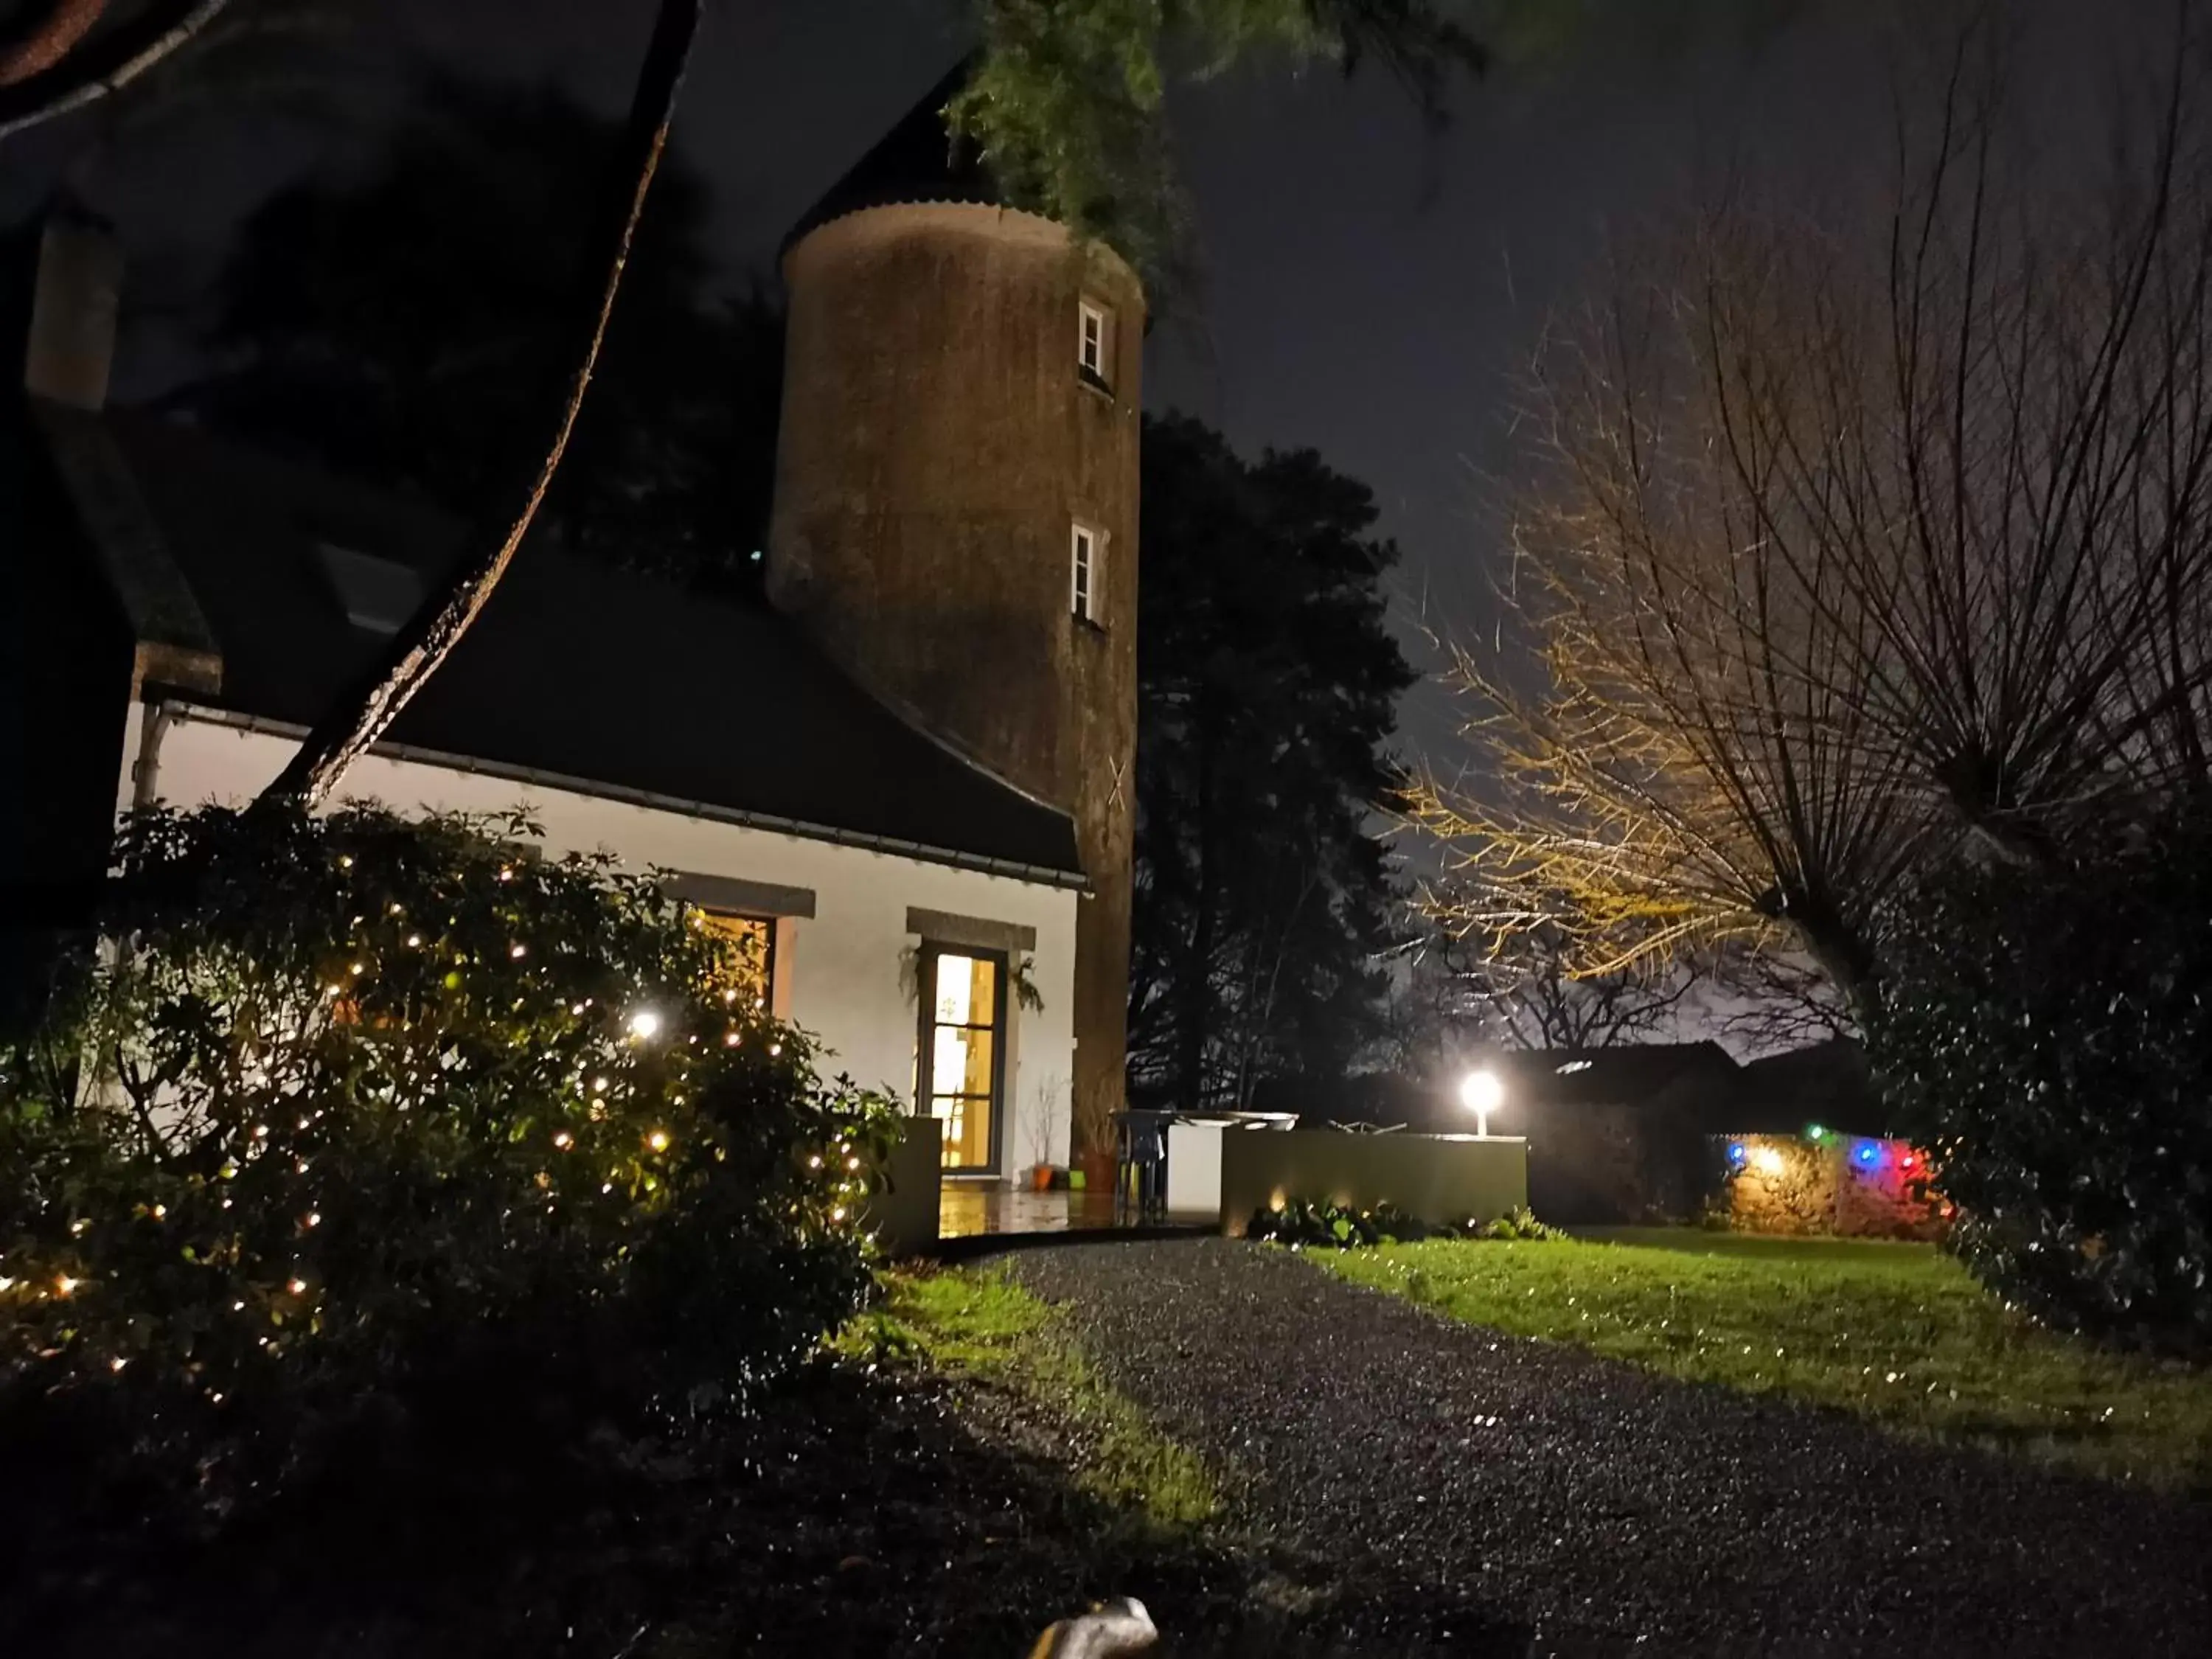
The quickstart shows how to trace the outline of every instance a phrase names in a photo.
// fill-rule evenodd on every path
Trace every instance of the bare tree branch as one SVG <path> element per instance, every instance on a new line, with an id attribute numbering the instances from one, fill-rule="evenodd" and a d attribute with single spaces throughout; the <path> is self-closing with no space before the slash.
<path id="1" fill-rule="evenodd" d="M 52 65 L 10 84 L 0 77 L 0 142 L 33 127 L 88 106 L 118 91 L 184 47 L 224 9 L 229 0 L 176 0 L 154 9 L 128 29 L 85 45 L 74 40 Z"/>
<path id="2" fill-rule="evenodd" d="M 51 0 L 41 20 L 14 41 L 0 46 L 0 87 L 11 86 L 52 68 L 64 59 L 106 10 L 107 0 Z"/>

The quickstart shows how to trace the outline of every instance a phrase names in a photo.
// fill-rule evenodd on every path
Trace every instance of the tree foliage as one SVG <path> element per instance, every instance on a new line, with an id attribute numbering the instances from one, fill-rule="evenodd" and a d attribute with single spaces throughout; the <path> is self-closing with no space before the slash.
<path id="1" fill-rule="evenodd" d="M 247 219 L 228 261 L 205 343 L 214 366 L 179 401 L 208 423 L 379 484 L 415 491 L 459 513 L 474 513 L 512 475 L 536 428 L 519 399 L 544 377 L 545 342 L 568 327 L 587 250 L 576 190 L 604 172 L 615 128 L 561 91 L 479 84 L 435 73 L 426 79 L 420 110 L 365 177 L 307 179 L 268 200 Z M 696 170 L 674 156 L 659 167 L 589 400 L 542 514 L 540 533 L 623 567 L 722 586 L 750 584 L 767 529 L 782 364 L 781 314 L 762 293 L 712 298 L 704 237 L 711 195 Z"/>
<path id="2" fill-rule="evenodd" d="M 1386 746 L 1395 727 L 1395 701 L 1413 676 L 1385 627 L 1382 580 L 1397 556 L 1395 545 L 1369 534 L 1377 513 L 1370 491 L 1306 452 L 1273 453 L 1248 464 L 1218 434 L 1185 417 L 1148 422 L 1142 451 L 1146 542 L 1139 634 L 1139 728 L 1130 1080 L 1133 1095 L 1192 1105 L 1242 1102 L 1260 1078 L 1285 1073 L 1339 1076 L 1377 1027 L 1391 896 L 1388 861 L 1371 821 L 1392 782 Z"/>
<path id="3" fill-rule="evenodd" d="M 1369 59 L 1384 64 L 1417 97 L 1425 113 L 1436 118 L 1455 70 L 1480 71 L 1487 58 L 1475 34 L 1435 0 L 975 0 L 985 44 L 973 76 L 949 107 L 955 128 L 975 140 L 1014 202 L 1111 242 L 1142 266 L 1157 268 L 1171 248 L 1178 212 L 1161 112 L 1172 65 L 1187 62 L 1198 75 L 1215 73 L 1255 52 L 1273 51 L 1294 62 L 1326 59 L 1351 69 Z"/>
<path id="4" fill-rule="evenodd" d="M 848 1087 L 817 1084 L 811 1042 L 761 1012 L 746 963 L 645 876 L 620 873 L 605 858 L 532 856 L 526 823 L 407 819 L 362 806 L 318 818 L 266 807 L 140 815 L 125 826 L 101 934 L 113 941 L 41 1036 L 0 1066 L 0 1413 L 64 1409 L 134 1425 L 113 1444 L 202 1466 L 218 1498 L 279 1481 L 325 1430 L 480 1396 L 664 1417 L 744 1394 L 782 1372 L 853 1308 L 866 1280 L 856 1216 L 889 1109 Z"/>

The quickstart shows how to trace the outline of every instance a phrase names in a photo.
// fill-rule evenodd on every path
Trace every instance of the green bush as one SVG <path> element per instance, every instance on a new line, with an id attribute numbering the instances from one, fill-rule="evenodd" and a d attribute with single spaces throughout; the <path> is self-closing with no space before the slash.
<path id="1" fill-rule="evenodd" d="M 2182 826 L 2106 849 L 2093 860 L 2056 870 L 1954 865 L 1928 878 L 1883 916 L 1884 984 L 1866 1025 L 1869 1048 L 1898 1129 L 1935 1152 L 1944 1195 L 1960 1209 L 1952 1244 L 1979 1279 L 2055 1323 L 2168 1347 L 2212 1346 L 2212 835 Z"/>
<path id="2" fill-rule="evenodd" d="M 279 1483 L 329 1429 L 483 1406 L 490 1422 L 580 1412 L 665 1419 L 743 1397 L 792 1365 L 860 1303 L 866 1250 L 852 1222 L 889 1121 L 882 1102 L 817 1079 L 809 1040 L 763 1012 L 732 945 L 641 878 L 596 858 L 539 859 L 516 842 L 530 826 L 349 809 L 319 819 L 270 811 L 144 814 L 122 831 L 100 959 L 87 964 L 39 1037 L 0 1066 L 0 1407 L 124 1426 L 131 1453 L 174 1455 L 214 1495 Z"/>
<path id="3" fill-rule="evenodd" d="M 1247 1237 L 1300 1248 L 1352 1249 L 1438 1237 L 1479 1239 L 1551 1239 L 1565 1236 L 1538 1221 L 1524 1205 L 1493 1218 L 1470 1217 L 1449 1225 L 1433 1226 L 1387 1202 L 1358 1210 L 1323 1200 L 1291 1199 L 1279 1206 L 1256 1209 L 1247 1225 Z"/>

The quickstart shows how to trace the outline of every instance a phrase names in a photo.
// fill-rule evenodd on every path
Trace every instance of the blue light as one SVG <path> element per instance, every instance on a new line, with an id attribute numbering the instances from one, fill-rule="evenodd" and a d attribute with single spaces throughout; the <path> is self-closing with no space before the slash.
<path id="1" fill-rule="evenodd" d="M 1747 1156 L 1747 1149 L 1741 1142 L 1729 1144 L 1727 1152 L 1727 1159 L 1732 1164 L 1741 1166 L 1745 1163 Z"/>
<path id="2" fill-rule="evenodd" d="M 1878 1142 L 1863 1141 L 1855 1149 L 1853 1157 L 1862 1168 L 1874 1168 L 1881 1161 L 1881 1151 Z"/>

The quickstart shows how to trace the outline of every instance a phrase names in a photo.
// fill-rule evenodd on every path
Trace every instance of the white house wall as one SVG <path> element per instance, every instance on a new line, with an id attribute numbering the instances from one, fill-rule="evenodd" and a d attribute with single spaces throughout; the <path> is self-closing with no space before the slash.
<path id="1" fill-rule="evenodd" d="M 1010 1177 L 1041 1161 L 1063 1164 L 1069 1160 L 1073 984 L 1078 893 L 1064 888 L 478 774 L 416 759 L 370 755 L 347 774 L 343 794 L 398 809 L 502 812 L 519 807 L 543 827 L 547 854 L 611 850 L 626 863 L 812 890 L 816 915 L 784 921 L 777 935 L 780 1010 L 829 1049 L 823 1067 L 911 1103 L 919 1017 L 906 954 L 920 941 L 906 930 L 908 906 L 1035 928 L 1032 980 L 1044 1000 L 1042 1010 L 1018 1008 L 1009 996 L 1006 1094 L 1009 1116 L 1000 1139 L 1000 1170 Z M 243 805 L 275 777 L 297 745 L 289 737 L 225 724 L 176 707 L 159 740 L 151 794 L 171 805 Z M 118 806 L 131 805 L 141 727 L 135 707 Z"/>

